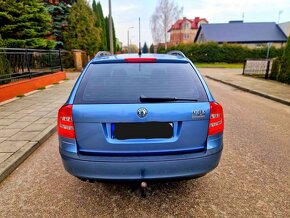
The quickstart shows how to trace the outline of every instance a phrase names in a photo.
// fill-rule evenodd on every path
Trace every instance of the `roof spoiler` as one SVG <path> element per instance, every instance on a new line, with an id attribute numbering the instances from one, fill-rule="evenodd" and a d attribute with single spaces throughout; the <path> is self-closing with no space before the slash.
<path id="1" fill-rule="evenodd" d="M 186 58 L 186 56 L 184 55 L 185 54 L 178 50 L 172 50 L 174 51 L 170 51 L 166 54 L 171 55 L 178 56 Z"/>
<path id="2" fill-rule="evenodd" d="M 96 57 L 107 56 L 111 56 L 112 54 L 110 52 L 106 51 L 100 51 L 94 56 Z"/>

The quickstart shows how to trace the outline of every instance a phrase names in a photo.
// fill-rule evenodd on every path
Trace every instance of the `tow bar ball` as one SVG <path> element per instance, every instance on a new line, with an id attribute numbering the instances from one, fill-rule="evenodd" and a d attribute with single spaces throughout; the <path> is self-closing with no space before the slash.
<path id="1" fill-rule="evenodd" d="M 146 196 L 147 183 L 145 182 L 141 182 L 141 195 L 144 199 Z"/>

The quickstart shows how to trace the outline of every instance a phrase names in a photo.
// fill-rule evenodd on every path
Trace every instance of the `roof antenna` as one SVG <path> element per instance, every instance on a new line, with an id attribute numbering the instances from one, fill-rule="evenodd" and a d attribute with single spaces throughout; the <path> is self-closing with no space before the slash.
<path id="1" fill-rule="evenodd" d="M 139 19 L 139 53 L 138 53 L 140 57 L 142 53 L 141 50 L 141 36 L 140 23 L 140 16 Z"/>

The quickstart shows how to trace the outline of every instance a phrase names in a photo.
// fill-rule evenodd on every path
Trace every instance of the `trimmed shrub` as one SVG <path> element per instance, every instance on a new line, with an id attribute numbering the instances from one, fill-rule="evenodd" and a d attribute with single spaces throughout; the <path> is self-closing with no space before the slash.
<path id="1" fill-rule="evenodd" d="M 4 53 L 3 50 L 0 50 L 0 85 L 3 84 L 9 83 L 11 80 L 11 70 L 9 62 Z M 5 47 L 5 44 L 0 35 L 0 47 Z"/>
<path id="2" fill-rule="evenodd" d="M 281 66 L 280 71 L 278 75 L 278 80 L 282 82 L 290 84 L 290 37 L 289 35 L 288 39 L 283 55 L 281 63 Z"/>
<path id="3" fill-rule="evenodd" d="M 277 77 L 279 73 L 280 67 L 280 60 L 278 58 L 274 58 L 276 59 L 273 59 L 271 72 L 270 73 L 269 79 L 273 80 L 277 80 Z"/>
<path id="4" fill-rule="evenodd" d="M 6 57 L 6 55 L 2 54 L 0 54 L 0 85 L 3 84 L 9 83 L 11 80 L 11 70 L 9 62 Z M 1 49 L 0 52 L 2 52 Z"/>
<path id="5" fill-rule="evenodd" d="M 244 62 L 246 58 L 259 59 L 266 58 L 267 54 L 267 47 L 257 48 L 252 49 L 247 47 L 235 44 L 220 44 L 213 42 L 204 43 L 180 44 L 176 46 L 169 47 L 166 51 L 164 47 L 158 47 L 158 53 L 165 53 L 171 50 L 179 50 L 183 52 L 191 61 L 198 63 L 205 63 L 203 62 L 212 63 L 218 62 L 231 63 L 240 63 Z M 269 58 L 282 57 L 282 49 L 278 49 L 274 47 L 271 47 L 269 55 Z"/>
<path id="6" fill-rule="evenodd" d="M 68 68 L 74 68 L 73 53 L 70 51 L 63 51 L 61 54 L 61 56 L 63 68 L 67 69 Z"/>

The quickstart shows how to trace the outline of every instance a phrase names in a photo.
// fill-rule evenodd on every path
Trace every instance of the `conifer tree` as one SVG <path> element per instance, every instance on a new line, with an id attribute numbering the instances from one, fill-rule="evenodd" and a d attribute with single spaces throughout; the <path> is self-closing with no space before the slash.
<path id="1" fill-rule="evenodd" d="M 100 47 L 101 40 L 100 35 L 101 29 L 96 27 L 96 19 L 94 14 L 91 8 L 88 4 L 86 0 L 78 0 L 71 8 L 69 13 L 68 20 L 68 25 L 64 33 L 64 37 L 65 43 L 67 49 L 81 49 L 86 51 L 89 55 L 93 56 L 99 51 Z"/>
<path id="2" fill-rule="evenodd" d="M 105 17 L 106 31 L 107 41 L 107 45 L 108 51 L 110 47 L 110 43 L 109 28 L 109 18 L 107 17 Z M 113 36 L 113 41 L 114 51 L 117 51 L 117 43 L 116 34 L 114 24 L 114 22 L 112 18 Z"/>
<path id="3" fill-rule="evenodd" d="M 117 41 L 115 27 L 113 18 L 112 17 L 112 22 L 113 36 L 113 41 L 114 51 L 117 51 Z"/>
<path id="4" fill-rule="evenodd" d="M 155 45 L 151 44 L 150 49 L 150 53 L 154 53 L 154 46 Z"/>
<path id="5" fill-rule="evenodd" d="M 44 4 L 47 10 L 50 14 L 52 19 L 52 30 L 50 36 L 55 39 L 57 43 L 57 47 L 62 48 L 64 47 L 64 43 L 63 32 L 65 28 L 67 25 L 67 20 L 69 13 L 69 9 L 73 3 L 74 4 L 77 0 L 59 0 L 57 4 L 48 0 L 45 0 L 45 4 Z"/>
<path id="6" fill-rule="evenodd" d="M 49 14 L 43 4 L 38 0 L 0 0 L 0 33 L 7 47 L 16 47 L 39 48 L 53 48 L 57 44 L 53 41 L 45 38 L 48 34 L 51 29 L 51 19 Z"/>
<path id="7" fill-rule="evenodd" d="M 107 45 L 106 27 L 105 20 L 103 13 L 101 4 L 99 1 L 97 4 L 95 0 L 93 0 L 92 6 L 94 13 L 96 17 L 96 27 L 101 29 L 100 35 L 101 39 L 100 50 L 108 50 Z"/>
<path id="8" fill-rule="evenodd" d="M 289 35 L 287 43 L 285 47 L 283 56 L 282 57 L 280 72 L 278 75 L 278 79 L 279 81 L 284 82 L 290 84 L 290 35 Z"/>
<path id="9" fill-rule="evenodd" d="M 148 47 L 146 42 L 145 42 L 142 49 L 142 53 L 145 53 L 143 54 L 148 53 Z"/>

